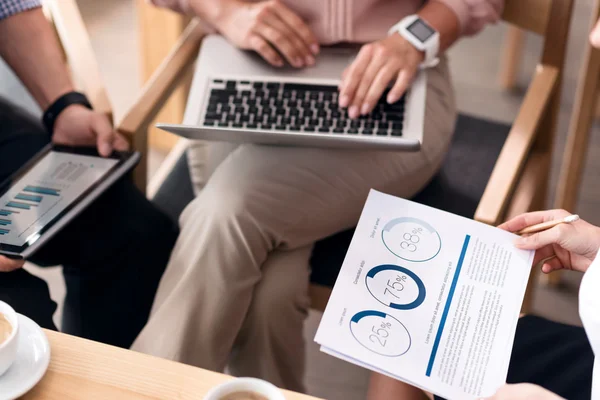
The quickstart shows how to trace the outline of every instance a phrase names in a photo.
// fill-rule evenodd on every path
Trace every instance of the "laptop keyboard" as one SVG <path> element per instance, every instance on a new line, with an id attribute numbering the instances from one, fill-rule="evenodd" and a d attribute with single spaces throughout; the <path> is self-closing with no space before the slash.
<path id="1" fill-rule="evenodd" d="M 386 101 L 387 91 L 382 97 L 371 114 L 350 120 L 346 109 L 340 108 L 338 104 L 338 88 L 334 86 L 307 84 L 225 80 L 213 79 L 210 86 L 210 97 L 205 112 L 203 125 L 207 127 L 249 129 L 294 132 L 306 132 L 326 134 L 402 137 L 405 103 L 405 95 L 396 103 L 389 105 Z"/>

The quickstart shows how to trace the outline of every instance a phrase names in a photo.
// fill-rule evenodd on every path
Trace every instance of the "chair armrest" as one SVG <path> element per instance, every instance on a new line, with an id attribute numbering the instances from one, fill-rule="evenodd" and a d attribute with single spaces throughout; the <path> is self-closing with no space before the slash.
<path id="1" fill-rule="evenodd" d="M 538 210 L 543 206 L 546 196 L 546 191 L 549 174 L 549 169 L 551 154 L 547 152 L 537 151 L 534 148 L 529 156 L 507 207 L 505 218 L 507 220 L 527 212 Z"/>
<path id="2" fill-rule="evenodd" d="M 178 86 L 188 69 L 196 58 L 202 39 L 206 34 L 198 21 L 191 21 L 176 44 L 142 89 L 137 99 L 117 125 L 117 130 L 128 138 L 133 147 L 143 155 L 140 164 L 134 171 L 133 176 L 135 184 L 141 191 L 145 192 L 147 188 L 147 163 L 148 139 L 147 135 L 148 127 L 169 98 L 172 93 Z"/>
<path id="3" fill-rule="evenodd" d="M 135 136 L 140 134 L 145 135 L 149 125 L 156 116 L 170 96 L 179 84 L 181 79 L 196 58 L 198 50 L 205 33 L 198 21 L 191 21 L 174 47 L 141 90 L 140 94 L 134 103 L 124 115 L 117 128 L 120 132 L 135 141 Z"/>
<path id="4" fill-rule="evenodd" d="M 509 202 L 514 189 L 520 178 L 521 172 L 528 159 L 528 155 L 536 137 L 537 132 L 558 82 L 558 68 L 541 65 L 537 68 L 520 110 L 507 138 L 475 214 L 475 219 L 488 224 L 495 225 L 499 222 Z"/>
<path id="5" fill-rule="evenodd" d="M 88 97 L 95 109 L 107 115 L 112 119 L 112 107 L 100 75 L 99 69 L 89 36 L 75 0 L 49 0 L 44 3 L 49 13 L 66 55 L 68 59 L 72 74 L 77 85 Z"/>

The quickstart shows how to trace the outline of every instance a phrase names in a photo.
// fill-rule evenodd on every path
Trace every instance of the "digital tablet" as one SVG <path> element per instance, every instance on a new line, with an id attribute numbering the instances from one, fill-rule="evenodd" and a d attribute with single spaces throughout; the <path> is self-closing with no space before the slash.
<path id="1" fill-rule="evenodd" d="M 11 258 L 26 259 L 121 177 L 132 169 L 140 161 L 140 154 L 136 152 L 115 152 L 109 157 L 101 157 L 95 149 L 48 145 L 12 176 L 0 185 L 0 254 Z"/>

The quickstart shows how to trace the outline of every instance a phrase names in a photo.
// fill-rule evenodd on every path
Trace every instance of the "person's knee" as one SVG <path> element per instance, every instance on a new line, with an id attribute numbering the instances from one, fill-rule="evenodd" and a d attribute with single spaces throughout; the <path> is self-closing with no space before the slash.
<path id="1" fill-rule="evenodd" d="M 254 208 L 251 191 L 247 185 L 238 186 L 233 182 L 211 182 L 202 191 L 185 209 L 180 216 L 179 222 L 182 227 L 190 223 L 203 221 L 202 215 L 208 216 L 216 223 L 226 227 L 229 221 L 251 216 Z"/>
<path id="2" fill-rule="evenodd" d="M 290 329 L 298 329 L 301 333 L 301 327 L 304 320 L 308 315 L 310 303 L 308 295 L 308 282 L 295 279 L 293 280 L 282 280 L 276 284 L 268 285 L 260 285 L 255 291 L 249 314 L 248 315 L 249 323 L 255 331 L 260 331 L 263 335 L 276 336 L 283 332 L 289 332 Z"/>

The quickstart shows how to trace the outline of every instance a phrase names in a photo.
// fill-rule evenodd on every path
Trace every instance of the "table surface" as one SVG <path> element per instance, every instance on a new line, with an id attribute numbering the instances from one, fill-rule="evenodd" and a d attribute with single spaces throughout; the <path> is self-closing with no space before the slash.
<path id="1" fill-rule="evenodd" d="M 150 356 L 51 331 L 44 331 L 49 339 L 51 350 L 51 360 L 48 371 L 38 385 L 22 398 L 26 400 L 59 400 L 82 399 L 88 400 L 111 399 L 187 399 L 200 400 L 214 386 L 233 378 L 229 376 Z M 314 397 L 283 391 L 288 400 L 315 400 Z"/>

